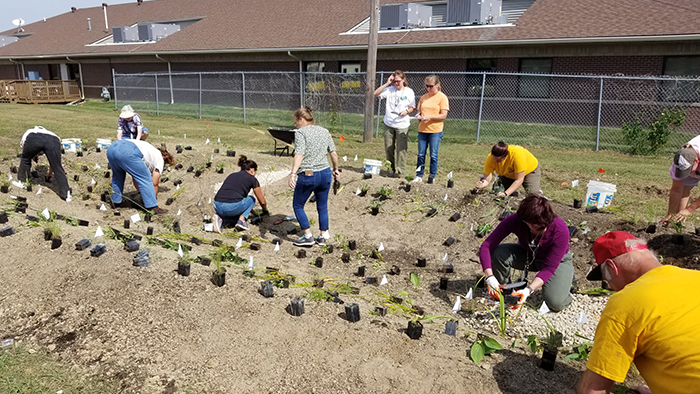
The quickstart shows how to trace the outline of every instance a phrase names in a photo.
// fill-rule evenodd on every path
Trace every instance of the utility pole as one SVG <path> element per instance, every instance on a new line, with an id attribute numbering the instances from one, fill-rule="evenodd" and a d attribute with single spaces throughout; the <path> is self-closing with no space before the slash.
<path id="1" fill-rule="evenodd" d="M 371 0 L 371 7 L 369 33 L 368 51 L 367 60 L 366 95 L 364 114 L 364 127 L 363 142 L 368 143 L 372 142 L 373 134 L 373 126 L 374 106 L 375 98 L 374 93 L 376 81 L 376 63 L 377 53 L 379 13 L 380 0 Z"/>

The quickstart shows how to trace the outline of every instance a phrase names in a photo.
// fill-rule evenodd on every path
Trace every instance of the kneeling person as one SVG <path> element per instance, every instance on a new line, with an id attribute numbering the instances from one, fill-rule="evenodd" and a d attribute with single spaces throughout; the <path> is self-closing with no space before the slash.
<path id="1" fill-rule="evenodd" d="M 69 189 L 67 178 L 61 162 L 61 140 L 56 134 L 40 126 L 35 126 L 35 128 L 27 130 L 22 137 L 20 143 L 22 150 L 20 165 L 18 171 L 18 179 L 25 183 L 31 170 L 31 162 L 34 157 L 41 153 L 45 154 L 49 162 L 51 172 L 55 174 L 56 180 L 59 190 L 59 198 L 66 200 Z"/>

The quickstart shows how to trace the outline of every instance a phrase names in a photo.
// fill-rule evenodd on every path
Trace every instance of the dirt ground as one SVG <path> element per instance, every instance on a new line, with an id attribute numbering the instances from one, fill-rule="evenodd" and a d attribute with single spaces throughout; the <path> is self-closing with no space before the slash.
<path id="1" fill-rule="evenodd" d="M 46 207 L 62 215 L 90 221 L 88 227 L 63 225 L 63 246 L 52 251 L 41 227 L 30 226 L 25 214 L 12 214 L 8 222 L 17 233 L 0 239 L 5 256 L 0 263 L 0 338 L 14 338 L 26 347 L 45 351 L 90 373 L 118 381 L 124 393 L 409 393 L 444 392 L 571 393 L 586 364 L 579 362 L 558 362 L 554 373 L 539 369 L 539 356 L 526 350 L 522 342 L 510 349 L 513 338 L 499 338 L 496 333 L 474 328 L 468 309 L 451 314 L 455 297 L 474 285 L 481 272 L 475 253 L 481 240 L 473 232 L 480 223 L 495 223 L 503 208 L 489 195 L 471 195 L 469 184 L 447 189 L 445 178 L 433 184 L 413 184 L 409 193 L 404 190 L 405 181 L 378 176 L 362 180 L 361 160 L 341 162 L 343 190 L 329 198 L 333 252 L 327 254 L 319 245 L 306 249 L 308 257 L 300 259 L 288 233 L 297 222 L 274 223 L 293 213 L 286 178 L 262 187 L 272 213 L 248 232 L 262 248 L 252 251 L 246 241 L 237 252 L 242 259 L 254 258 L 256 279 L 243 276 L 247 263 L 229 266 L 225 286 L 218 288 L 211 281 L 213 267 L 192 262 L 190 277 L 177 275 L 177 252 L 142 240 L 141 246 L 151 251 L 151 266 L 144 268 L 132 266 L 132 256 L 117 239 L 92 238 L 97 226 L 123 230 L 123 221 L 139 211 L 133 208 L 101 211 L 99 191 L 108 186 L 106 154 L 89 150 L 82 158 L 68 152 L 63 159 L 73 191 L 73 202 L 63 202 L 55 195 L 55 184 L 45 183 L 46 159 L 40 160 L 33 192 L 14 189 L 2 196 L 8 213 L 14 211 L 11 195 L 28 197 L 28 214 L 35 216 Z M 192 249 L 191 256 L 207 255 L 216 249 L 209 243 L 216 238 L 233 247 L 240 235 L 232 230 L 220 235 L 203 231 L 203 215 L 213 215 L 214 185 L 231 172 L 238 158 L 213 153 L 215 146 L 201 144 L 175 157 L 185 168 L 166 172 L 168 179 L 160 185 L 159 203 L 171 211 L 150 223 L 138 222 L 127 231 L 144 235 L 149 224 L 163 240 L 172 221 L 180 221 L 182 232 L 206 240 L 202 246 L 180 241 Z M 593 260 L 590 246 L 596 237 L 613 229 L 624 229 L 648 237 L 667 263 L 697 268 L 698 240 L 685 234 L 683 247 L 670 243 L 671 230 L 661 229 L 655 234 L 645 234 L 646 223 L 621 223 L 618 216 L 608 213 L 591 213 L 554 201 L 555 211 L 573 226 L 582 226 L 572 241 L 578 287 L 596 287 L 583 278 Z M 412 341 L 404 332 L 413 315 L 397 311 L 382 317 L 370 313 L 387 301 L 380 293 L 397 295 L 404 290 L 404 305 L 420 305 L 426 315 L 449 316 L 460 321 L 456 337 L 445 335 L 445 317 L 425 322 L 421 339 Z M 303 316 L 293 317 L 285 310 L 293 296 L 304 296 L 315 289 L 308 285 L 323 278 L 327 291 L 345 283 L 359 290 L 359 294 L 338 294 L 344 304 L 307 299 Z M 478 331 L 498 339 L 506 347 L 476 365 L 467 356 Z M 268 266 L 295 277 L 291 288 L 276 288 L 273 298 L 265 298 L 258 292 Z M 269 171 L 289 171 L 291 157 L 274 157 L 269 150 L 242 152 L 258 162 L 260 176 Z M 84 237 L 107 245 L 107 254 L 92 258 L 88 250 L 78 251 L 73 245 Z M 380 214 L 372 216 L 366 208 L 382 185 L 394 191 L 390 199 L 383 202 Z M 355 275 L 360 265 L 366 266 L 366 276 L 387 277 L 388 286 L 371 285 Z M 345 319 L 345 304 L 358 302 L 362 319 L 352 324 Z M 185 171 L 189 165 L 199 167 L 212 154 L 214 166 L 199 177 Z M 343 244 L 353 239 L 358 244 L 348 263 L 342 262 Z M 170 207 L 164 201 L 176 192 L 172 181 L 181 179 L 184 190 Z M 354 193 L 363 183 L 371 186 L 368 196 L 360 197 Z M 0 163 L 3 178 L 17 159 Z M 455 272 L 442 273 L 445 253 Z M 92 178 L 97 191 L 82 199 Z M 307 214 L 317 222 L 314 204 L 307 204 Z M 218 162 L 227 163 L 224 175 L 214 172 Z M 421 279 L 417 288 L 409 280 L 412 271 Z M 415 267 L 418 257 L 428 259 L 426 268 Z M 450 279 L 447 290 L 438 289 L 442 277 Z M 381 243 L 381 260 L 369 256 Z M 272 238 L 281 238 L 280 250 L 275 253 Z M 322 269 L 311 264 L 317 257 L 323 257 Z M 435 217 L 425 217 L 431 207 L 438 208 Z M 397 276 L 387 273 L 395 265 L 401 270 Z M 449 236 L 457 240 L 450 247 L 443 244 Z M 448 220 L 456 212 L 462 216 L 457 222 Z M 477 289 L 475 297 L 483 297 L 483 290 Z"/>

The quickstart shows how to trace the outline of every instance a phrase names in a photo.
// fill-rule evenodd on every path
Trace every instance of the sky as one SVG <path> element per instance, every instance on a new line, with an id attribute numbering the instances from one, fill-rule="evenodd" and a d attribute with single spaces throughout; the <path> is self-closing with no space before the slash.
<path id="1" fill-rule="evenodd" d="M 62 14 L 70 11 L 71 7 L 82 8 L 87 8 L 99 6 L 105 2 L 108 4 L 118 4 L 132 2 L 136 2 L 136 0 L 0 0 L 0 31 L 3 31 L 15 28 L 11 21 L 18 18 L 24 19 L 27 24 L 31 23 Z"/>

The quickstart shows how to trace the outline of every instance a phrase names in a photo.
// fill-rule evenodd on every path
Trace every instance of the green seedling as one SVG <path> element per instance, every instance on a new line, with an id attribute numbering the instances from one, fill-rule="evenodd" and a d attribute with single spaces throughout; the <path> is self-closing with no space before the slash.
<path id="1" fill-rule="evenodd" d="M 370 187 L 370 185 L 368 184 L 363 184 L 360 189 L 362 191 L 360 192 L 365 192 L 365 193 L 369 191 Z"/>
<path id="2" fill-rule="evenodd" d="M 411 273 L 410 276 L 410 280 L 412 284 L 416 287 L 418 287 L 420 283 L 420 279 L 418 275 L 414 273 Z"/>
<path id="3" fill-rule="evenodd" d="M 479 363 L 485 356 L 494 352 L 503 349 L 499 342 L 492 338 L 479 334 L 478 339 L 472 346 L 470 352 L 470 357 L 474 363 Z"/>
<path id="4" fill-rule="evenodd" d="M 378 193 L 386 198 L 390 198 L 394 193 L 394 192 L 391 188 L 385 187 L 380 187 L 378 191 Z"/>
<path id="5" fill-rule="evenodd" d="M 564 360 L 568 360 L 585 361 L 588 357 L 592 348 L 593 344 L 592 342 L 584 342 L 573 346 L 573 353 L 570 354 L 564 357 Z"/>
<path id="6" fill-rule="evenodd" d="M 534 353 L 538 353 L 542 350 L 541 348 L 541 344 L 539 338 L 535 335 L 529 335 L 527 338 L 527 346 L 530 351 Z"/>
<path id="7" fill-rule="evenodd" d="M 506 337 L 506 332 L 508 321 L 510 320 L 506 312 L 505 303 L 503 294 L 499 291 L 500 296 L 499 299 L 499 316 L 497 317 L 492 311 L 487 308 L 485 308 L 489 314 L 493 317 L 496 322 L 499 332 L 502 337 Z"/>

